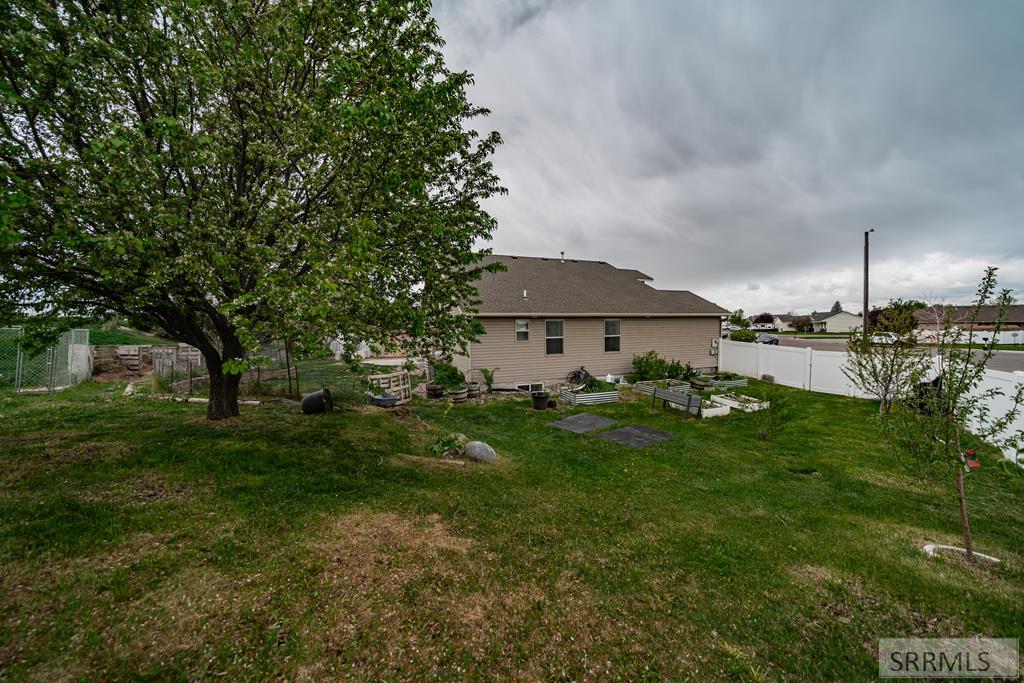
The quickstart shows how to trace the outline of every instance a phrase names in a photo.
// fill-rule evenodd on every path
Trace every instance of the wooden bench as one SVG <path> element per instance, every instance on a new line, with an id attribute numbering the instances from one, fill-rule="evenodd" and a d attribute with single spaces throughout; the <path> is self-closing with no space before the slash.
<path id="1" fill-rule="evenodd" d="M 700 394 L 692 394 L 665 389 L 658 388 L 656 387 L 652 395 L 652 407 L 658 399 L 663 401 L 663 407 L 670 403 L 682 406 L 684 411 L 695 416 L 699 416 L 702 400 Z"/>

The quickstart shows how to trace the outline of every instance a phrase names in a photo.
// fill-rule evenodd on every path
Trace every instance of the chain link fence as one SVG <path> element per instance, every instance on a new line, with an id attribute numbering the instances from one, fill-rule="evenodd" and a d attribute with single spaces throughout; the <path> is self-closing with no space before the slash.
<path id="1" fill-rule="evenodd" d="M 32 354 L 25 348 L 22 328 L 0 328 L 0 391 L 27 392 L 52 392 L 72 386 L 91 377 L 91 357 L 89 343 L 89 329 L 73 329 L 62 334 L 55 345 L 39 353 Z"/>

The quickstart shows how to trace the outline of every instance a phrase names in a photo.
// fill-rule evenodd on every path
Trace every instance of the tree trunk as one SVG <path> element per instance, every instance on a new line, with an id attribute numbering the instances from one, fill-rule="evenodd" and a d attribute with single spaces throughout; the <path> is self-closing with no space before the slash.
<path id="1" fill-rule="evenodd" d="M 958 497 L 958 502 L 964 540 L 964 545 L 967 561 L 973 563 L 974 561 L 971 530 L 966 505 L 965 492 L 964 471 L 962 466 L 958 465 L 956 468 L 956 486 Z"/>
<path id="2" fill-rule="evenodd" d="M 224 374 L 221 367 L 215 369 L 210 367 L 209 378 L 209 401 L 207 405 L 207 420 L 218 420 L 239 416 L 238 395 L 238 390 L 241 374 Z"/>

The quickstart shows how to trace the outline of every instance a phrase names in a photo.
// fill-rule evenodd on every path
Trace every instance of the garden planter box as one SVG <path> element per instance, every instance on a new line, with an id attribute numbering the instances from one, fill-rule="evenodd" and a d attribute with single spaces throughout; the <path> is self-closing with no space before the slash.
<path id="1" fill-rule="evenodd" d="M 702 404 L 699 417 L 704 418 L 720 417 L 729 415 L 731 408 L 728 406 L 715 403 L 710 403 L 706 399 Z M 685 411 L 685 407 L 681 405 L 669 402 L 668 407 L 676 410 Z"/>
<path id="2" fill-rule="evenodd" d="M 572 405 L 591 405 L 595 404 L 617 402 L 621 399 L 618 391 L 587 393 L 577 392 L 573 392 L 564 387 L 560 389 L 559 396 L 565 403 Z"/>
<path id="3" fill-rule="evenodd" d="M 731 388 L 739 388 L 748 386 L 748 379 L 743 378 L 732 380 L 725 380 L 711 379 L 708 383 L 709 386 L 720 389 Z"/>
<path id="4" fill-rule="evenodd" d="M 709 418 L 727 416 L 731 411 L 730 406 L 725 405 L 713 404 L 709 406 L 706 402 L 701 408 L 700 415 L 701 418 Z"/>
<path id="5" fill-rule="evenodd" d="M 725 394 L 712 396 L 710 400 L 715 403 L 745 412 L 752 412 L 764 409 L 770 406 L 770 403 L 766 401 L 760 401 L 756 399 L 738 394 L 729 393 Z"/>
<path id="6" fill-rule="evenodd" d="M 654 388 L 669 389 L 685 392 L 690 391 L 690 384 L 684 381 L 672 379 L 663 379 L 665 380 L 643 381 L 639 381 L 634 385 L 634 389 L 642 393 L 653 394 Z"/>

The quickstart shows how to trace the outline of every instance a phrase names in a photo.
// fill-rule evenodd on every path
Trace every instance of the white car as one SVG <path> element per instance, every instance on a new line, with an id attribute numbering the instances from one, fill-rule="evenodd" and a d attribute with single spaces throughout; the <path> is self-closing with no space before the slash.
<path id="1" fill-rule="evenodd" d="M 871 341 L 873 344 L 890 345 L 899 341 L 899 337 L 896 333 L 890 332 L 879 332 L 881 333 L 876 333 L 871 336 Z"/>

